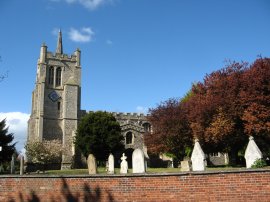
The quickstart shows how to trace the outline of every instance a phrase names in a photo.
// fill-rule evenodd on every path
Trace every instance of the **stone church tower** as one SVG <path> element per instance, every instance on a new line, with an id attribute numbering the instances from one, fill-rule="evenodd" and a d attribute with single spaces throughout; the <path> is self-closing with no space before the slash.
<path id="1" fill-rule="evenodd" d="M 27 141 L 38 141 L 58 139 L 62 141 L 63 145 L 68 148 L 72 148 L 72 136 L 74 136 L 77 126 L 80 112 L 81 92 L 81 77 L 80 50 L 78 49 L 70 56 L 63 53 L 62 38 L 62 34 L 59 30 L 56 52 L 54 53 L 47 51 L 47 46 L 43 44 L 40 51 L 40 56 L 38 60 L 35 88 L 32 94 L 32 110 L 30 118 L 28 122 L 28 136 Z M 71 168 L 72 158 L 74 154 L 74 150 L 70 149 L 62 158 L 62 169 Z"/>

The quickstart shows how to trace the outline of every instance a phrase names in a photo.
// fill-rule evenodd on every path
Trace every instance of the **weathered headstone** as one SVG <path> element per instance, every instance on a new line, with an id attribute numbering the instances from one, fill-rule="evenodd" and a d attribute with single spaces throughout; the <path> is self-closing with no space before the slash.
<path id="1" fill-rule="evenodd" d="M 146 162 L 150 159 L 149 158 L 147 151 L 147 148 L 144 144 L 143 147 L 143 151 L 145 159 L 145 171 L 147 171 L 148 167 L 148 162 Z"/>
<path id="2" fill-rule="evenodd" d="M 145 163 L 144 154 L 142 150 L 138 148 L 134 150 L 132 156 L 132 165 L 133 173 L 145 173 Z"/>
<path id="3" fill-rule="evenodd" d="M 20 160 L 20 175 L 23 175 L 24 173 L 24 157 L 25 156 L 21 155 Z"/>
<path id="4" fill-rule="evenodd" d="M 108 158 L 108 174 L 114 174 L 114 157 L 111 153 Z"/>
<path id="5" fill-rule="evenodd" d="M 195 171 L 204 171 L 205 169 L 206 164 L 205 163 L 205 159 L 206 161 L 205 155 L 199 143 L 198 138 L 197 140 L 196 138 L 195 143 L 192 153 L 191 157 L 192 165 L 192 170 Z"/>
<path id="6" fill-rule="evenodd" d="M 11 163 L 11 167 L 9 168 L 12 170 L 10 170 L 11 174 L 15 174 L 15 154 L 12 155 Z"/>
<path id="7" fill-rule="evenodd" d="M 183 172 L 192 170 L 191 169 L 191 165 L 189 164 L 191 164 L 190 160 L 185 160 L 181 161 L 181 171 Z"/>
<path id="8" fill-rule="evenodd" d="M 95 156 L 93 154 L 89 154 L 87 161 L 89 174 L 97 174 L 97 169 Z"/>
<path id="9" fill-rule="evenodd" d="M 249 142 L 245 152 L 246 168 L 251 168 L 251 167 L 254 163 L 256 160 L 261 159 L 262 159 L 262 153 L 256 144 L 253 137 L 251 135 L 249 138 Z"/>
<path id="10" fill-rule="evenodd" d="M 128 170 L 128 164 L 126 160 L 127 158 L 123 152 L 123 154 L 121 158 L 122 162 L 121 160 L 120 169 L 120 174 L 127 174 Z"/>

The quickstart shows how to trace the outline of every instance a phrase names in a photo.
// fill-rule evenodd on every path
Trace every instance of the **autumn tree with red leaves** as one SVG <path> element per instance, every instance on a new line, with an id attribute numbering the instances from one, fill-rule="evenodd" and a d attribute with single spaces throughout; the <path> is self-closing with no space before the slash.
<path id="1" fill-rule="evenodd" d="M 153 128 L 153 132 L 146 135 L 145 140 L 149 153 L 159 154 L 160 153 L 167 153 L 172 154 L 175 158 L 180 160 L 185 156 L 187 152 L 187 148 L 192 148 L 192 137 L 185 114 L 182 110 L 182 107 L 177 99 L 170 99 L 164 102 L 163 102 L 155 108 L 150 110 L 150 115 L 147 119 L 150 121 Z"/>
<path id="2" fill-rule="evenodd" d="M 247 134 L 255 137 L 255 141 L 261 149 L 264 155 L 266 156 L 270 154 L 270 58 L 260 58 L 255 61 L 251 66 L 243 75 L 243 80 L 244 88 L 241 94 L 241 101 L 244 108 L 245 109 L 242 118 L 244 122 L 244 127 Z"/>
<path id="3" fill-rule="evenodd" d="M 247 69 L 247 63 L 231 63 L 223 69 L 214 72 L 206 76 L 203 82 L 200 82 L 192 88 L 193 95 L 187 104 L 188 118 L 194 137 L 199 139 L 206 153 L 215 152 L 228 152 L 232 160 L 234 160 L 239 150 L 246 144 L 247 140 L 244 134 L 243 123 L 241 119 L 243 112 L 240 100 L 240 92 L 242 88 L 242 82 L 241 80 L 243 72 Z"/>
<path id="4" fill-rule="evenodd" d="M 148 136 L 146 142 L 150 151 L 155 152 L 169 152 L 177 153 L 176 150 L 180 153 L 179 157 L 183 157 L 185 148 L 190 147 L 193 138 L 198 138 L 203 148 L 206 153 L 217 152 L 224 152 L 228 153 L 232 164 L 236 163 L 236 159 L 239 152 L 244 150 L 248 142 L 248 135 L 255 135 L 255 140 L 266 157 L 270 152 L 270 59 L 264 58 L 260 58 L 250 66 L 246 63 L 229 63 L 225 68 L 213 72 L 205 77 L 203 82 L 199 82 L 193 85 L 191 91 L 180 101 L 171 99 L 161 104 L 156 108 L 151 110 L 149 120 L 153 126 L 153 133 Z"/>

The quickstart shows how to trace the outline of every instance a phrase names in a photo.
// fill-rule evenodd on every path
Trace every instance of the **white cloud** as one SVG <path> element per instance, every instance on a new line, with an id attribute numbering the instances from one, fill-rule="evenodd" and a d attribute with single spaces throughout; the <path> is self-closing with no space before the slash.
<path id="1" fill-rule="evenodd" d="M 6 126 L 9 127 L 8 132 L 14 134 L 14 138 L 13 142 L 17 142 L 16 147 L 17 150 L 20 151 L 24 148 L 24 145 L 26 141 L 27 137 L 27 122 L 29 118 L 30 115 L 25 113 L 19 112 L 10 112 L 4 113 L 0 112 L 0 121 L 3 121 L 1 120 L 6 119 Z"/>
<path id="2" fill-rule="evenodd" d="M 105 3 L 112 2 L 112 0 L 66 0 L 64 1 L 70 4 L 74 3 L 78 3 L 82 5 L 83 6 L 88 9 L 93 10 L 97 8 L 103 4 Z"/>
<path id="3" fill-rule="evenodd" d="M 94 33 L 91 29 L 90 27 L 83 27 L 82 30 L 82 32 L 89 33 L 87 34 L 93 35 Z"/>
<path id="4" fill-rule="evenodd" d="M 148 108 L 146 107 L 141 106 L 137 106 L 136 109 L 137 113 L 142 113 L 147 114 L 148 112 Z"/>
<path id="5" fill-rule="evenodd" d="M 106 44 L 108 45 L 112 45 L 114 43 L 110 40 L 106 40 Z"/>
<path id="6" fill-rule="evenodd" d="M 70 28 L 70 30 L 68 34 L 70 39 L 73 41 L 78 42 L 91 42 L 93 39 L 94 34 L 95 34 L 90 27 L 83 27 L 83 28 L 79 30 L 72 28 Z"/>

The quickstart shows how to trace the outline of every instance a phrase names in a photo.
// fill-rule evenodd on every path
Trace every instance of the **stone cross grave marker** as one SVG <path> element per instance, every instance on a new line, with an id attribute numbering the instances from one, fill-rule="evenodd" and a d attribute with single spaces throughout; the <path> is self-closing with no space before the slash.
<path id="1" fill-rule="evenodd" d="M 253 137 L 251 135 L 249 138 L 249 142 L 245 152 L 246 168 L 251 168 L 251 167 L 254 163 L 256 160 L 261 159 L 262 159 L 262 153 L 255 142 Z"/>
<path id="2" fill-rule="evenodd" d="M 120 169 L 120 174 L 127 174 L 128 170 L 128 164 L 126 160 L 128 158 L 124 155 L 126 154 L 124 152 L 121 158 L 122 162 L 121 160 Z"/>
<path id="3" fill-rule="evenodd" d="M 142 150 L 138 148 L 134 150 L 132 156 L 132 165 L 133 173 L 145 173 L 145 163 L 144 154 Z"/>
<path id="4" fill-rule="evenodd" d="M 95 156 L 93 154 L 89 154 L 88 159 L 87 157 L 87 162 L 89 174 L 97 174 L 97 169 Z"/>
<path id="5" fill-rule="evenodd" d="M 205 155 L 199 143 L 198 138 L 197 140 L 196 138 L 195 143 L 192 153 L 191 157 L 192 165 L 192 170 L 195 171 L 204 171 L 205 169 Z"/>
<path id="6" fill-rule="evenodd" d="M 111 153 L 108 158 L 108 174 L 114 174 L 114 157 Z"/>

